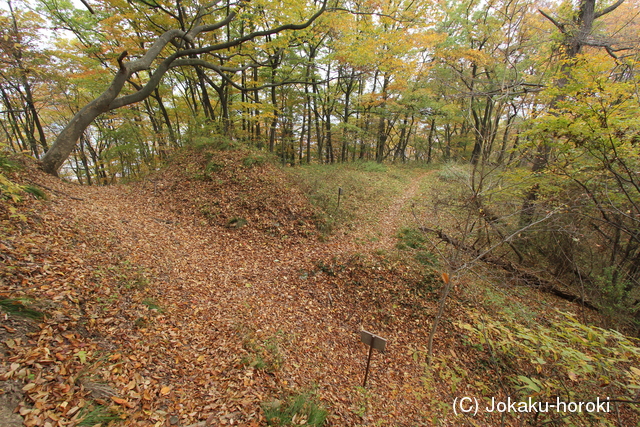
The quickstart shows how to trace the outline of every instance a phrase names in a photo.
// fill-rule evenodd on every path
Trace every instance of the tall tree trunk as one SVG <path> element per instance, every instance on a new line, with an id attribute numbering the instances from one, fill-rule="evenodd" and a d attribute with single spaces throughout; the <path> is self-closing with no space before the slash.
<path id="1" fill-rule="evenodd" d="M 24 94 L 20 91 L 26 105 L 25 117 L 31 115 L 31 119 L 38 133 L 40 144 L 45 152 L 48 148 L 45 135 L 42 127 L 32 94 L 31 85 L 27 76 L 29 71 L 23 62 L 22 50 L 19 48 L 15 48 L 12 53 L 18 67 L 18 73 Z M 17 23 L 11 0 L 7 4 L 9 8 L 12 20 L 12 28 L 17 42 L 16 47 L 22 43 L 22 38 Z M 30 142 L 33 155 L 39 159 L 39 150 L 37 146 L 34 129 L 27 129 L 27 137 Z"/>
<path id="2" fill-rule="evenodd" d="M 278 119 L 278 109 L 277 102 L 276 89 L 274 85 L 271 89 L 271 99 L 273 110 L 273 116 L 270 124 L 269 131 L 269 152 L 274 152 Z M 272 76 L 275 76 L 275 68 L 272 72 Z"/>
<path id="3" fill-rule="evenodd" d="M 274 55 L 270 56 L 269 63 L 271 70 L 271 82 L 273 85 L 270 92 L 273 111 L 273 117 L 271 121 L 269 132 L 269 152 L 274 152 L 279 112 L 277 98 L 277 93 L 275 84 L 276 80 L 277 69 L 279 66 L 282 58 L 281 51 L 277 51 Z"/>
<path id="4" fill-rule="evenodd" d="M 427 163 L 431 163 L 432 159 L 433 139 L 434 141 L 435 127 L 436 121 L 435 119 L 431 119 L 430 123 L 430 127 L 428 136 L 427 145 Z"/>
<path id="5" fill-rule="evenodd" d="M 381 163 L 384 159 L 384 153 L 386 146 L 387 137 L 386 126 L 386 118 L 382 115 L 380 115 L 378 123 L 377 141 L 376 148 L 376 159 L 375 157 L 376 162 Z"/>
<path id="6" fill-rule="evenodd" d="M 154 92 L 154 97 L 156 100 L 161 113 L 168 130 L 170 142 L 177 147 L 178 142 L 176 136 L 175 132 L 173 128 L 171 120 L 167 111 L 165 107 L 161 96 L 157 87 Z"/>
<path id="7" fill-rule="evenodd" d="M 125 67 L 122 61 L 126 55 L 125 51 L 118 59 L 120 67 L 110 86 L 97 98 L 89 103 L 77 112 L 64 129 L 59 134 L 56 141 L 42 158 L 42 166 L 44 171 L 50 174 L 57 176 L 59 169 L 72 151 L 82 134 L 99 115 L 110 110 L 111 103 L 115 100 L 130 75 L 130 71 Z"/>
<path id="8" fill-rule="evenodd" d="M 325 123 L 326 149 L 327 163 L 332 164 L 334 163 L 334 157 L 332 135 L 331 112 L 328 108 L 325 111 Z"/>
<path id="9" fill-rule="evenodd" d="M 321 124 L 322 120 L 318 105 L 318 99 L 319 91 L 318 84 L 314 78 L 312 79 L 313 101 L 313 110 L 315 127 L 316 131 L 316 135 L 318 151 L 318 159 L 319 163 L 324 163 L 323 155 L 324 141 L 324 136 L 323 129 Z"/>
<path id="10" fill-rule="evenodd" d="M 85 174 L 87 180 L 87 184 L 91 186 L 92 184 L 91 172 L 85 150 L 84 138 L 84 134 L 80 139 L 79 152 L 80 157 L 82 162 Z"/>
<path id="11" fill-rule="evenodd" d="M 9 122 L 11 133 L 7 128 L 6 131 L 8 138 L 11 143 L 15 140 L 20 147 L 20 151 L 30 151 L 30 146 L 21 129 L 21 121 L 17 114 L 19 112 L 15 110 L 8 93 L 0 86 L 0 93 L 2 96 L 5 107 L 10 118 Z M 14 137 L 10 137 L 12 133 Z"/>
<path id="12" fill-rule="evenodd" d="M 384 109 L 386 108 L 387 94 L 387 89 L 390 82 L 389 78 L 387 73 L 384 73 L 383 78 L 382 95 L 383 101 L 380 107 L 381 111 L 378 124 L 377 140 L 376 149 L 376 162 L 380 163 L 384 160 L 384 156 L 386 145 L 388 135 L 386 127 L 386 121 Z"/>
<path id="13" fill-rule="evenodd" d="M 201 68 L 196 66 L 195 68 L 198 79 L 198 85 L 200 89 L 200 104 L 203 108 L 206 119 L 213 121 L 215 118 L 215 112 L 210 100 L 210 98 L 207 89 L 205 72 Z"/>

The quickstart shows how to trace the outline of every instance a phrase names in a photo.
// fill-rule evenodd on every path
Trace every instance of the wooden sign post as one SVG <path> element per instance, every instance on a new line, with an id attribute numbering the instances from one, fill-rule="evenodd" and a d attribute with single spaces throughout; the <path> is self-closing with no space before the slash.
<path id="1" fill-rule="evenodd" d="M 341 187 L 339 187 L 338 190 L 337 208 L 338 211 L 339 209 L 341 196 L 343 193 L 343 191 Z"/>
<path id="2" fill-rule="evenodd" d="M 387 340 L 381 337 L 366 331 L 362 330 L 360 333 L 360 338 L 362 342 L 370 347 L 369 350 L 366 368 L 363 384 L 363 387 L 366 387 L 372 354 L 374 348 L 379 351 L 383 353 L 386 346 Z"/>

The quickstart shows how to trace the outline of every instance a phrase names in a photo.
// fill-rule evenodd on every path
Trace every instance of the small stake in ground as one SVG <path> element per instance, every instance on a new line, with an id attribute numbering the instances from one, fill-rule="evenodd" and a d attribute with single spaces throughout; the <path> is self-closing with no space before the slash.
<path id="1" fill-rule="evenodd" d="M 341 196 L 343 192 L 341 187 L 339 187 L 338 190 L 337 208 L 338 211 L 339 209 Z"/>
<path id="2" fill-rule="evenodd" d="M 360 333 L 360 337 L 362 342 L 370 347 L 369 351 L 364 379 L 363 384 L 363 388 L 366 387 L 372 354 L 374 348 L 380 352 L 384 352 L 387 340 L 381 337 L 366 331 L 362 330 Z"/>

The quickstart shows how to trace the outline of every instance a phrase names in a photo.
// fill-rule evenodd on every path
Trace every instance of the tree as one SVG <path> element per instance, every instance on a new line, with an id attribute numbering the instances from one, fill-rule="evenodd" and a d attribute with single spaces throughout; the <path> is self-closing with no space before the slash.
<path id="1" fill-rule="evenodd" d="M 0 10 L 0 65 L 0 104 L 3 108 L 2 114 L 6 114 L 7 120 L 0 123 L 11 144 L 17 141 L 22 151 L 28 151 L 36 158 L 40 157 L 40 153 L 48 148 L 45 132 L 40 119 L 37 90 L 43 82 L 45 73 L 43 65 L 47 60 L 47 54 L 35 47 L 41 43 L 38 32 L 41 28 L 42 21 L 36 14 L 15 8 L 10 0 L 7 4 L 9 9 L 7 17 Z"/>
<path id="2" fill-rule="evenodd" d="M 552 234 L 540 232 L 538 241 L 531 241 L 530 246 L 537 244 L 545 247 L 543 252 L 550 269 L 566 282 L 580 283 L 589 298 L 609 314 L 636 313 L 640 289 L 640 178 L 637 172 L 640 167 L 640 103 L 637 72 L 627 79 L 620 79 L 618 72 L 622 64 L 601 52 L 576 55 L 573 66 L 562 87 L 553 88 L 547 95 L 554 103 L 553 108 L 533 122 L 535 126 L 531 132 L 539 140 L 550 141 L 553 157 L 549 159 L 544 176 L 539 177 L 541 189 L 538 202 L 545 211 L 552 205 L 563 206 L 563 227 Z"/>
<path id="3" fill-rule="evenodd" d="M 594 24 L 597 19 L 601 18 L 614 11 L 623 4 L 625 0 L 618 0 L 613 4 L 599 11 L 596 10 L 596 0 L 580 0 L 577 10 L 571 10 L 568 17 L 562 18 L 555 18 L 539 8 L 539 12 L 547 19 L 560 31 L 561 37 L 560 45 L 562 58 L 561 63 L 562 76 L 556 80 L 555 86 L 563 87 L 569 78 L 574 59 L 587 47 L 604 48 L 612 57 L 616 57 L 615 51 L 626 50 L 626 47 L 617 48 L 611 38 L 594 32 Z M 543 170 L 549 160 L 550 146 L 544 143 L 539 146 L 533 162 L 533 172 Z M 528 196 L 525 206 L 536 198 L 536 192 L 535 188 Z M 549 103 L 552 109 L 561 98 L 556 98 Z M 526 209 L 522 210 L 526 217 Z"/>
<path id="4" fill-rule="evenodd" d="M 442 11 L 443 15 L 437 27 L 446 37 L 438 45 L 433 59 L 438 63 L 427 76 L 427 83 L 442 101 L 436 112 L 445 117 L 440 120 L 446 146 L 446 156 L 464 153 L 472 146 L 469 160 L 474 166 L 487 160 L 495 153 L 492 160 L 501 160 L 500 153 L 504 153 L 515 116 L 524 114 L 527 109 L 522 107 L 531 97 L 531 93 L 539 90 L 539 81 L 543 73 L 529 73 L 535 65 L 533 58 L 535 54 L 531 43 L 535 17 L 529 1 L 485 1 L 470 0 L 462 2 L 448 2 Z M 496 150 L 499 145 L 505 148 Z"/>
<path id="5" fill-rule="evenodd" d="M 248 3 L 240 2 L 233 11 L 228 7 L 216 8 L 214 4 L 199 8 L 185 29 L 177 28 L 166 30 L 156 38 L 142 56 L 129 62 L 125 62 L 129 52 L 123 51 L 117 58 L 118 70 L 109 86 L 102 94 L 78 111 L 58 136 L 53 144 L 42 159 L 42 167 L 48 173 L 55 175 L 73 150 L 77 142 L 86 129 L 100 114 L 142 101 L 152 95 L 166 73 L 173 68 L 187 66 L 207 68 L 219 73 L 238 72 L 243 68 L 231 68 L 218 65 L 206 58 L 207 54 L 228 50 L 258 38 L 267 37 L 288 30 L 300 30 L 308 27 L 326 10 L 326 0 L 311 17 L 299 24 L 283 24 L 271 28 L 259 29 L 244 35 L 231 36 L 229 31 L 231 23 L 239 19 L 239 14 L 247 12 Z M 133 92 L 118 97 L 127 83 L 135 74 L 152 69 L 150 76 L 144 85 L 138 85 Z M 222 41 L 215 37 L 204 40 L 205 35 L 227 30 L 227 39 Z M 161 56 L 168 46 L 173 46 L 173 52 L 162 60 Z M 211 16 L 221 16 L 216 22 L 208 23 L 204 22 Z M 204 41 L 200 46 L 195 45 L 197 41 Z M 253 64 L 247 68 L 259 65 Z"/>
<path id="6" fill-rule="evenodd" d="M 580 0 L 577 11 L 572 11 L 571 16 L 567 19 L 556 19 L 546 12 L 540 9 L 539 10 L 542 15 L 554 24 L 562 35 L 562 45 L 564 49 L 564 54 L 568 58 L 574 58 L 582 52 L 583 48 L 587 46 L 603 48 L 612 56 L 616 58 L 616 52 L 627 49 L 623 47 L 618 48 L 612 39 L 594 34 L 594 24 L 596 20 L 614 11 L 623 4 L 625 0 L 618 0 L 613 4 L 600 10 L 596 10 L 596 0 Z"/>

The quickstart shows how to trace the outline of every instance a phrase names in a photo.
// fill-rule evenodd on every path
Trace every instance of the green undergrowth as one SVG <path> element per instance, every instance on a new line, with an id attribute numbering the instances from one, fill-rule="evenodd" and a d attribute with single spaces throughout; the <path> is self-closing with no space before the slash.
<path id="1" fill-rule="evenodd" d="M 328 412 L 317 400 L 313 393 L 308 392 L 291 395 L 283 401 L 279 400 L 274 400 L 263 405 L 264 413 L 269 426 L 309 426 L 320 427 L 324 425 Z"/>
<path id="2" fill-rule="evenodd" d="M 504 272 L 474 260 L 475 255 L 442 243 L 435 231 L 425 234 L 421 230 L 441 230 L 464 247 L 491 247 L 498 239 L 485 242 L 477 224 L 487 224 L 508 235 L 519 217 L 510 214 L 520 206 L 510 182 L 491 175 L 472 178 L 470 166 L 452 163 L 443 165 L 431 175 L 433 179 L 423 180 L 415 198 L 416 222 L 398 230 L 396 248 L 427 271 L 436 272 L 449 261 L 454 266 L 465 266 L 458 276 L 443 317 L 445 324 L 455 325 L 454 344 L 436 334 L 436 350 L 430 365 L 426 363 L 427 348 L 417 344 L 413 354 L 415 362 L 424 364 L 423 386 L 417 393 L 426 401 L 435 402 L 421 413 L 428 425 L 444 425 L 443 420 L 464 424 L 467 415 L 455 413 L 451 402 L 464 396 L 476 399 L 480 408 L 490 408 L 493 402 L 515 402 L 501 414 L 481 410 L 473 419 L 475 425 L 560 425 L 595 426 L 640 425 L 640 408 L 637 403 L 640 386 L 640 342 L 613 330 L 600 328 L 597 313 L 588 313 L 578 321 L 578 316 L 548 309 L 550 305 L 577 312 L 579 307 L 555 300 L 553 296 L 536 294 L 528 286 L 515 286 L 516 280 Z M 495 249 L 494 255 L 507 257 L 509 245 Z M 484 190 L 477 193 L 480 206 L 472 196 L 474 188 Z M 444 344 L 447 350 L 438 350 Z"/>
<path id="3" fill-rule="evenodd" d="M 106 425 L 110 422 L 120 420 L 121 418 L 114 408 L 97 404 L 84 407 L 80 415 L 80 421 L 78 426 L 87 426 Z"/>
<path id="4" fill-rule="evenodd" d="M 29 195 L 37 199 L 46 200 L 47 196 L 43 190 L 33 185 L 27 184 L 20 184 L 15 181 L 14 173 L 24 168 L 18 161 L 14 160 L 18 156 L 12 155 L 7 155 L 5 148 L 0 143 L 0 218 L 5 210 L 10 218 L 16 218 L 26 222 L 26 217 L 18 211 L 16 204 L 20 202 Z"/>
<path id="5" fill-rule="evenodd" d="M 31 302 L 27 299 L 20 299 L 0 298 L 0 311 L 19 316 L 34 319 L 41 319 L 44 317 L 44 313 L 31 307 Z"/>
<path id="6" fill-rule="evenodd" d="M 624 426 L 639 425 L 640 409 L 636 403 L 640 384 L 640 342 L 615 331 L 584 324 L 571 314 L 551 311 L 534 319 L 520 319 L 518 307 L 506 308 L 508 301 L 502 301 L 500 311 L 482 314 L 482 310 L 472 308 L 454 319 L 450 318 L 457 344 L 447 344 L 448 351 L 437 352 L 430 364 L 425 363 L 426 349 L 421 346 L 413 350 L 413 361 L 423 364 L 422 388 L 415 391 L 423 400 L 433 402 L 431 407 L 422 411 L 422 416 L 429 425 L 445 425 L 441 420 L 447 420 L 452 425 L 464 425 L 469 414 L 461 413 L 459 406 L 455 414 L 452 402 L 468 396 L 481 409 L 473 417 L 474 425 Z M 486 409 L 501 402 L 513 403 L 500 413 Z"/>
<path id="7" fill-rule="evenodd" d="M 242 358 L 241 363 L 246 366 L 272 373 L 280 370 L 284 362 L 284 358 L 280 351 L 278 337 L 271 337 L 262 341 L 253 336 L 246 336 L 243 341 L 243 346 L 248 353 Z"/>
<path id="8" fill-rule="evenodd" d="M 639 341 L 625 336 L 615 331 L 585 325 L 569 314 L 563 314 L 557 319 L 551 319 L 545 324 L 523 324 L 516 321 L 508 322 L 473 315 L 469 317 L 469 322 L 461 322 L 457 325 L 467 333 L 467 338 L 484 357 L 478 357 L 476 364 L 481 364 L 495 374 L 493 383 L 484 381 L 483 398 L 488 401 L 506 390 L 516 402 L 550 402 L 555 405 L 559 401 L 574 405 L 593 403 L 579 411 L 570 408 L 564 411 L 557 409 L 535 415 L 530 413 L 531 422 L 538 421 L 536 425 L 553 424 L 563 418 L 565 425 L 615 426 L 622 420 L 627 420 L 621 425 L 631 425 L 633 419 L 637 422 L 640 412 L 635 402 L 640 385 L 640 371 L 637 367 L 640 360 Z M 594 402 L 605 402 L 616 401 L 607 405 L 596 406 Z"/>
<path id="9" fill-rule="evenodd" d="M 296 182 L 308 196 L 311 202 L 321 211 L 317 220 L 321 233 L 330 234 L 338 230 L 345 230 L 363 227 L 367 223 L 373 222 L 383 213 L 393 199 L 402 193 L 413 176 L 424 172 L 422 168 L 380 164 L 373 162 L 356 162 L 351 163 L 328 165 L 306 165 L 286 170 L 294 182 Z"/>

